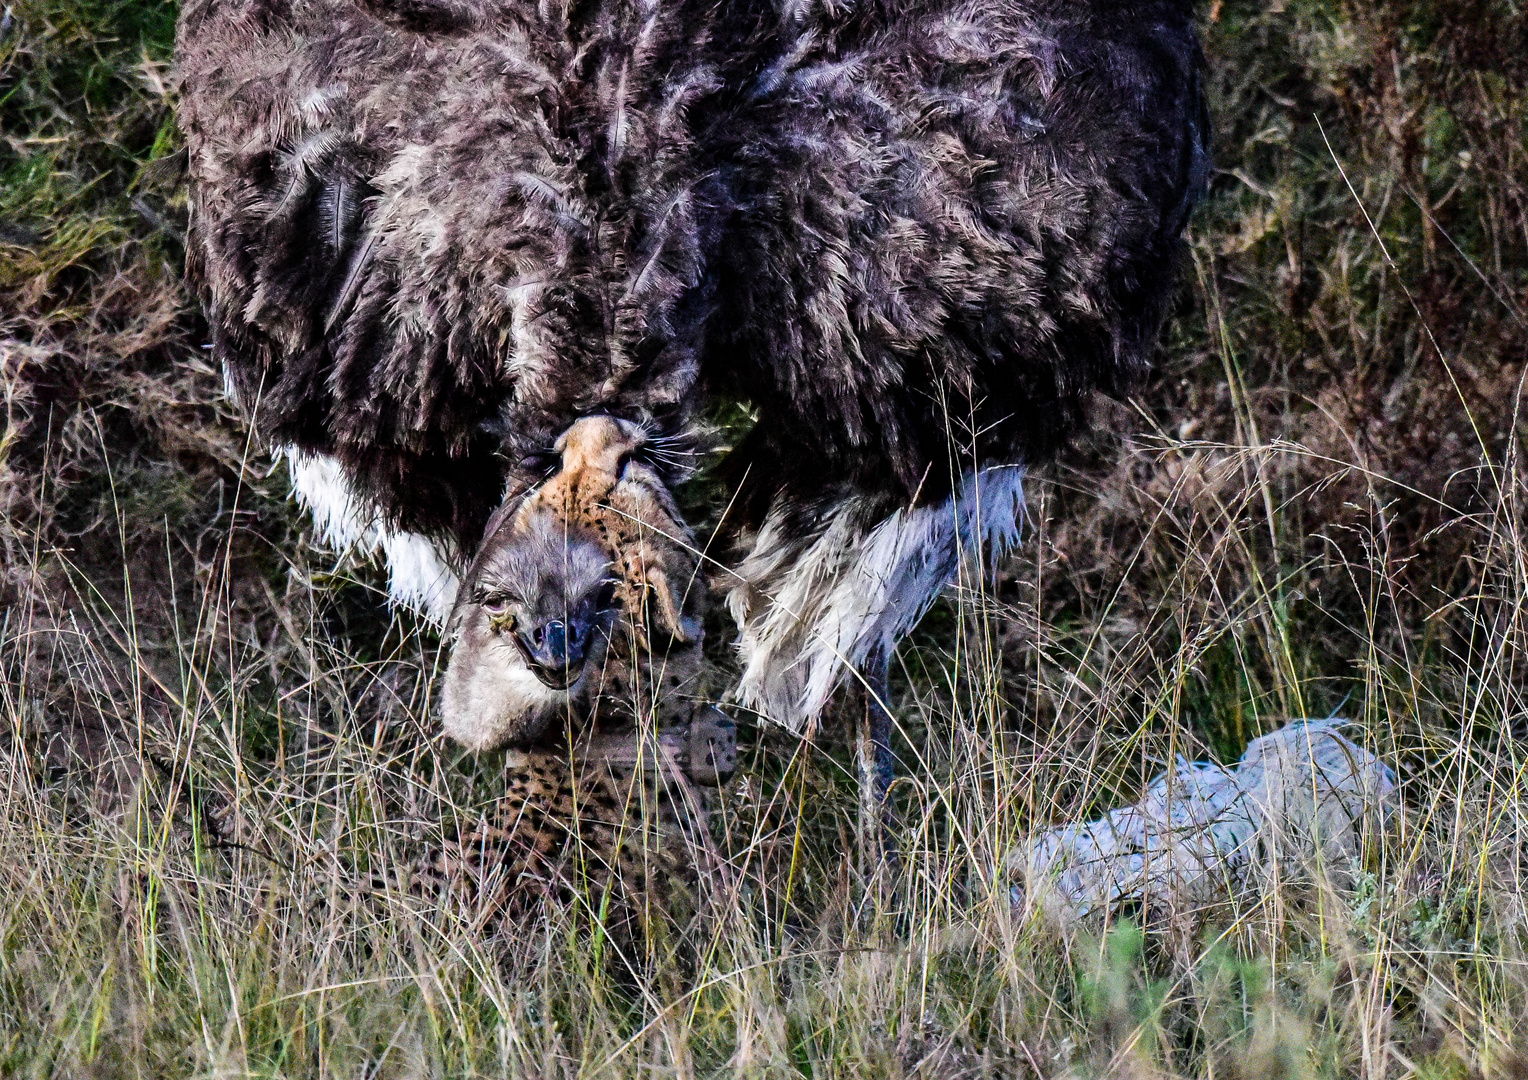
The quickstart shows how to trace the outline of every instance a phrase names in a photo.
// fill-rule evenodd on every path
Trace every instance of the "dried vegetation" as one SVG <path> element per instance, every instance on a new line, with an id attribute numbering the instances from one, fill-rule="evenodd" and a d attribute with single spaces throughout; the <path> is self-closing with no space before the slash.
<path id="1" fill-rule="evenodd" d="M 484 943 L 470 916 L 357 884 L 398 867 L 492 796 L 495 762 L 462 758 L 436 737 L 428 706 L 436 642 L 382 607 L 372 571 L 312 549 L 273 469 L 220 402 L 196 313 L 179 286 L 181 216 L 168 66 L 174 9 L 151 0 L 22 0 L 0 23 L 0 501 L 0 753 L 0 1073 L 11 1075 L 1341 1076 L 1522 1076 L 1528 993 L 1524 876 L 1528 563 L 1520 409 L 1528 345 L 1528 16 L 1508 0 L 1216 0 L 1206 12 L 1220 171 L 1193 228 L 1192 265 L 1156 377 L 1136 400 L 1101 407 L 1099 433 L 1032 488 L 1032 540 L 991 592 L 971 586 L 934 612 L 900 656 L 902 855 L 893 887 L 865 890 L 856 874 L 847 750 L 830 738 L 810 750 L 761 731 L 723 813 L 715 904 L 687 935 L 652 935 L 646 956 L 617 957 L 594 909 L 564 911 Z M 1175 753 L 1228 759 L 1287 716 L 1342 714 L 1401 777 L 1406 812 L 1360 863 L 1190 910 L 1115 912 L 1112 922 L 1060 928 L 1011 903 L 1002 859 L 1022 830 L 1128 802 Z"/>

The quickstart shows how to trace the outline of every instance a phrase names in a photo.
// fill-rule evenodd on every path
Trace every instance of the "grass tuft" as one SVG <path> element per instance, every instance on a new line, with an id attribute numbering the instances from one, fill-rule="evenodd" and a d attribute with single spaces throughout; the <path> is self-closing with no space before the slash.
<path id="1" fill-rule="evenodd" d="M 1528 326 L 1527 16 L 1505 0 L 1215 1 L 1205 12 L 1220 171 L 1196 220 L 1179 311 L 1151 384 L 1133 401 L 1100 405 L 1098 431 L 1032 487 L 1030 541 L 994 583 L 965 581 L 900 650 L 896 682 L 901 856 L 894 880 L 866 889 L 853 851 L 855 792 L 845 722 L 812 747 L 757 730 L 716 826 L 726 860 L 695 926 L 654 933 L 640 954 L 600 932 L 597 908 L 573 906 L 483 940 L 470 917 L 383 886 L 492 799 L 500 762 L 464 757 L 438 737 L 430 706 L 439 645 L 416 624 L 386 615 L 376 571 L 313 549 L 273 467 L 222 404 L 198 314 L 180 284 L 185 198 L 174 177 L 173 6 L 139 0 L 23 0 L 0 35 L 0 853 L 0 1075 L 366 1076 L 1485 1077 L 1528 1072 L 1524 862 L 1528 575 L 1521 409 Z M 1353 866 L 1320 868 L 1192 910 L 1128 911 L 1069 926 L 1013 904 L 1004 858 L 1025 832 L 1131 801 L 1176 754 L 1229 760 L 1288 717 L 1337 715 L 1401 776 L 1404 812 Z"/>

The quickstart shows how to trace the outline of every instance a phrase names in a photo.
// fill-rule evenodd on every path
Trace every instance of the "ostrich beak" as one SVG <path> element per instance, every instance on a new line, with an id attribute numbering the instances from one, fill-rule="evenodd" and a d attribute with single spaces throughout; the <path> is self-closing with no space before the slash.
<path id="1" fill-rule="evenodd" d="M 513 640 L 531 670 L 542 683 L 553 689 L 562 690 L 576 683 L 582 672 L 594 630 L 593 621 L 574 617 L 567 620 L 554 618 L 529 631 L 513 633 Z"/>

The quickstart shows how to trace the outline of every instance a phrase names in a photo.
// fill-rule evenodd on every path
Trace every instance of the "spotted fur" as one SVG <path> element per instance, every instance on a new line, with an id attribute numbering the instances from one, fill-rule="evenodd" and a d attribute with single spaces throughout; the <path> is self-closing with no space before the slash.
<path id="1" fill-rule="evenodd" d="M 491 935 L 501 924 L 515 925 L 548 903 L 571 907 L 584 920 L 602 919 L 607 929 L 630 941 L 641 933 L 655 914 L 681 922 L 695 911 L 699 879 L 709 866 L 708 794 L 692 782 L 670 745 L 653 739 L 640 747 L 648 757 L 646 770 L 612 753 L 611 740 L 599 745 L 584 744 L 575 751 L 543 749 L 508 754 L 505 791 L 486 813 L 458 836 L 420 861 L 411 884 L 414 891 L 450 904 L 479 933 Z"/>
<path id="2" fill-rule="evenodd" d="M 707 696 L 703 650 L 706 591 L 698 571 L 698 549 L 660 475 L 641 458 L 648 437 L 640 426 L 603 415 L 581 419 L 555 443 L 559 466 L 546 480 L 504 504 L 468 572 L 452 623 L 456 642 L 443 684 L 441 712 L 445 730 L 463 744 L 481 749 L 504 745 L 530 747 L 559 716 L 573 715 L 579 723 L 604 727 L 685 723 Z M 608 580 L 614 587 L 601 647 L 589 660 L 582 678 L 564 691 L 541 685 L 484 605 L 490 591 L 533 607 L 574 603 Z"/>

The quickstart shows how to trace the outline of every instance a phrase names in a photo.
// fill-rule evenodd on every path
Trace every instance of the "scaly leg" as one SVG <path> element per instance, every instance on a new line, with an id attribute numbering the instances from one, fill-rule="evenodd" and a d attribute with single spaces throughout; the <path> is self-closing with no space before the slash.
<path id="1" fill-rule="evenodd" d="M 859 843 L 862 868 L 867 882 L 888 858 L 894 855 L 888 820 L 887 796 L 893 778 L 894 762 L 890 746 L 892 718 L 888 710 L 890 649 L 878 646 L 867 656 L 862 668 L 867 690 L 856 739 L 860 792 L 859 823 Z"/>

